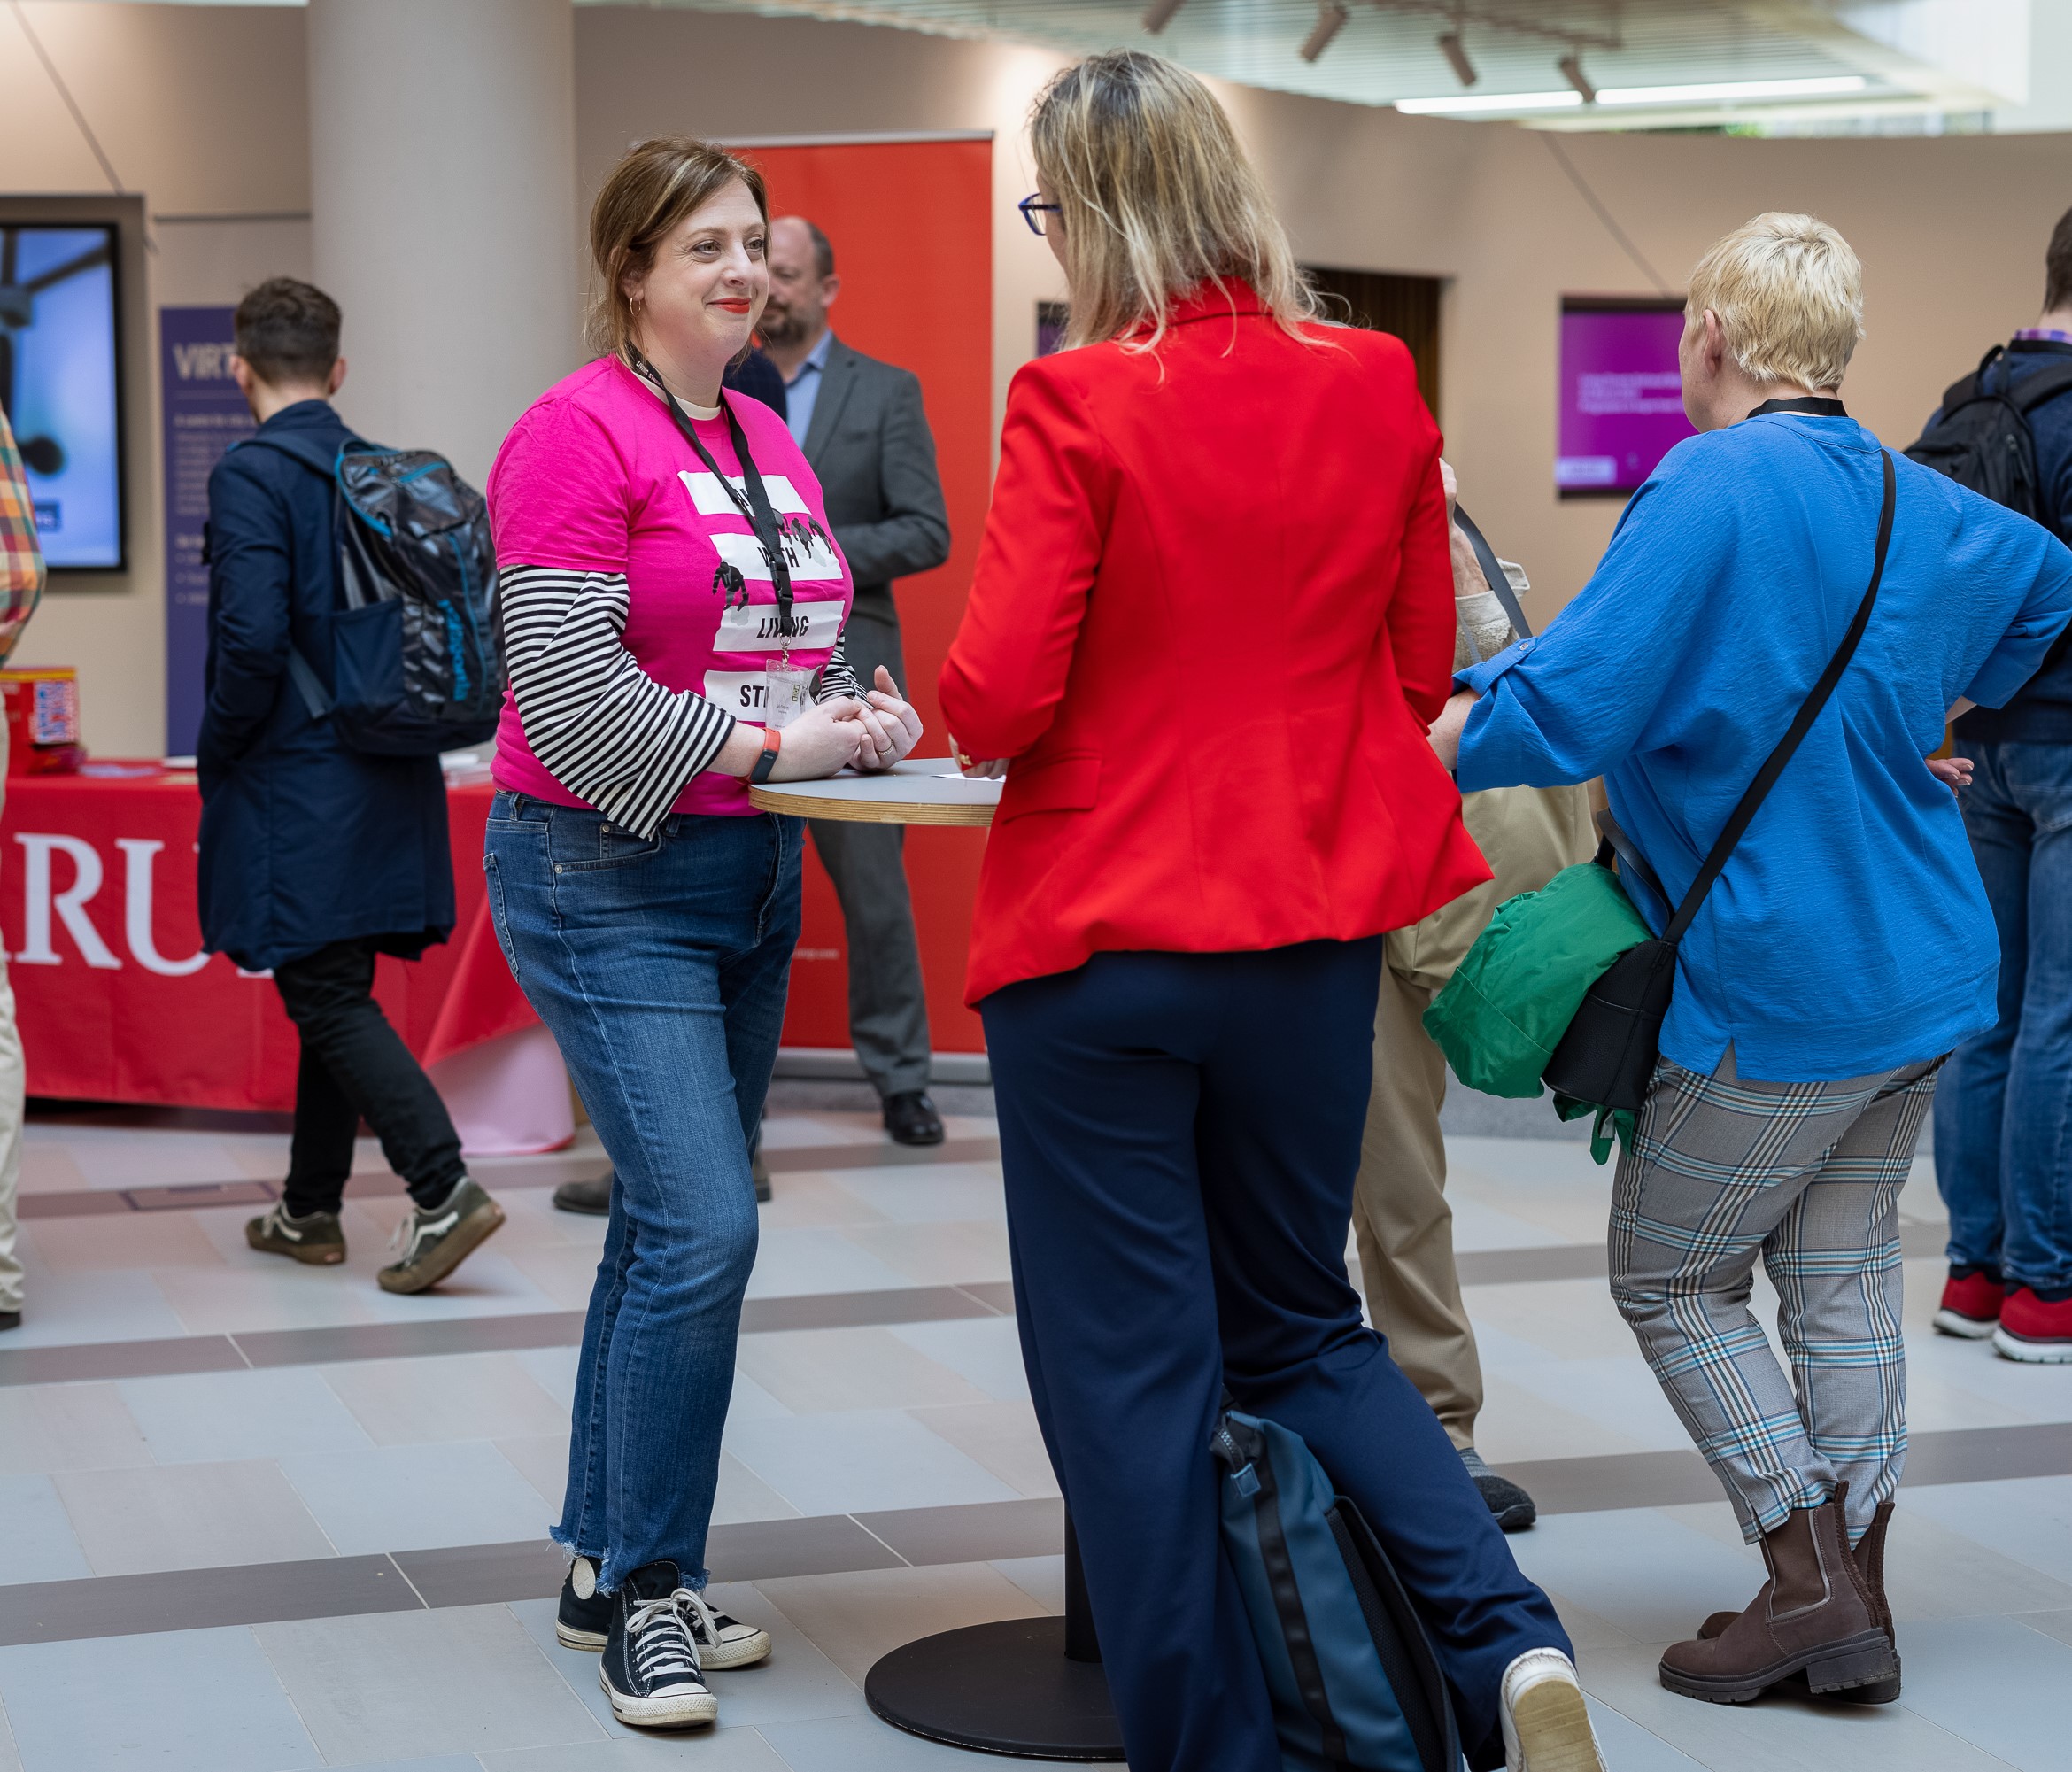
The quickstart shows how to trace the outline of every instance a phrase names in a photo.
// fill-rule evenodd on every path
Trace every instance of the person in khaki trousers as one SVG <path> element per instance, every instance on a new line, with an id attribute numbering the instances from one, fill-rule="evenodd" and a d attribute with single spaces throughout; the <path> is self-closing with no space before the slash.
<path id="1" fill-rule="evenodd" d="M 1586 789 L 1513 787 L 1465 795 L 1464 820 L 1496 876 L 1416 925 L 1388 934 L 1376 1021 L 1372 1091 L 1355 1196 L 1353 1222 L 1368 1313 L 1396 1362 L 1431 1405 L 1504 1531 L 1521 1530 L 1534 1523 L 1536 1509 L 1522 1488 L 1488 1469 L 1473 1449 L 1474 1427 L 1484 1398 L 1479 1355 L 1457 1276 L 1440 1113 L 1449 1080 L 1445 1059 L 1422 1026 L 1421 1016 L 1504 900 L 1542 886 L 1563 868 L 1589 859 L 1596 845 Z M 1457 525 L 1450 530 L 1459 633 L 1456 666 L 1472 663 L 1509 646 L 1515 635 L 1465 537 Z M 1456 483 L 1450 467 L 1443 471 L 1450 515 Z M 1526 589 L 1523 572 L 1509 571 L 1514 589 Z"/>
<path id="2" fill-rule="evenodd" d="M 17 1254 L 16 1199 L 19 1180 L 25 1098 L 25 1068 L 4 952 L 0 954 L 0 1332 L 19 1327 L 23 1317 L 23 1268 Z M 0 410 L 0 664 L 4 664 L 39 599 L 46 578 L 24 470 L 4 410 Z M 5 779 L 7 736 L 5 724 L 0 720 L 0 786 Z"/>

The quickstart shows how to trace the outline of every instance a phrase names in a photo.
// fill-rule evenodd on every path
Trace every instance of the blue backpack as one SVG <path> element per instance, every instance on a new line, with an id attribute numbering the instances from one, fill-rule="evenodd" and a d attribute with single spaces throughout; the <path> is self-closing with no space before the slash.
<path id="1" fill-rule="evenodd" d="M 490 740 L 497 728 L 506 685 L 495 612 L 495 561 L 486 504 L 443 457 L 428 451 L 398 451 L 350 440 L 333 456 L 313 442 L 290 432 L 244 440 L 277 450 L 335 485 L 340 606 L 332 616 L 332 690 L 296 647 L 290 647 L 289 671 L 313 720 L 329 722 L 338 740 L 353 750 L 385 755 L 429 755 Z"/>
<path id="2" fill-rule="evenodd" d="M 1211 1448 L 1221 1468 L 1222 1541 L 1237 1575 L 1269 1685 L 1285 1772 L 1459 1772 L 1461 1751 L 1446 1684 L 1423 1628 L 1380 1543 L 1351 1502 L 1340 1496 L 1302 1438 L 1272 1422 L 1238 1412 L 1226 1401 Z"/>

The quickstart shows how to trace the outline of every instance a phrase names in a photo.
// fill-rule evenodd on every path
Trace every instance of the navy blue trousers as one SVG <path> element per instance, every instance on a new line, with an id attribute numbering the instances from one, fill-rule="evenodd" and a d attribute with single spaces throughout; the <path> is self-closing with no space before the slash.
<path id="1" fill-rule="evenodd" d="M 1496 1707 L 1503 1669 L 1527 1649 L 1571 1646 L 1546 1596 L 1524 1577 L 1437 1420 L 1362 1319 L 1342 1259 L 1368 1097 L 1381 943 L 1376 939 L 1231 955 L 1103 953 L 1076 971 L 1008 986 L 981 1005 L 995 1082 L 1022 1343 L 1038 1418 L 1079 1535 L 1107 1674 L 1133 1772 L 1280 1772 L 1267 1691 L 1234 1576 L 1222 1553 L 1210 1434 L 1225 1381 L 1241 1406 L 1297 1432 L 1377 1531 L 1426 1621 L 1451 1687 L 1471 1766 L 1502 1765 Z"/>

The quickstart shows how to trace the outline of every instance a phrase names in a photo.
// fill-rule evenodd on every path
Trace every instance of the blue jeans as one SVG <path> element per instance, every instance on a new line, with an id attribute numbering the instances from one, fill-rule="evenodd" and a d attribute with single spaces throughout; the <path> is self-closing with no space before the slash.
<path id="1" fill-rule="evenodd" d="M 1497 1695 L 1503 1671 L 1521 1652 L 1570 1644 L 1547 1597 L 1522 1575 L 1438 1420 L 1363 1320 L 1343 1259 L 1368 1102 L 1380 940 L 1236 954 L 1102 953 L 1076 971 L 1009 985 L 981 1005 L 995 1082 L 1021 1340 L 1038 1420 L 1079 1535 L 1108 1683 L 1135 1772 L 1280 1772 L 1281 1765 L 1261 1661 L 1220 1537 L 1210 1434 L 1225 1382 L 1241 1406 L 1297 1432 L 1376 1530 L 1431 1632 L 1473 1768 L 1502 1765 Z"/>
<path id="2" fill-rule="evenodd" d="M 775 1059 L 800 920 L 801 825 L 791 818 L 672 816 L 654 840 L 634 838 L 593 810 L 557 806 L 506 792 L 497 794 L 487 825 L 484 865 L 494 924 L 516 980 L 554 1038 L 615 1171 L 609 1223 L 586 1320 L 576 1389 L 568 1490 L 556 1543 L 598 1563 L 604 1591 L 649 1562 L 671 1559 L 692 1588 L 705 1586 L 704 1553 L 731 1388 L 741 1305 L 758 1242 L 750 1151 Z"/>
<path id="3" fill-rule="evenodd" d="M 1947 1064 L 1936 1100 L 1934 1145 L 1938 1186 L 1950 1216 L 1950 1263 L 1998 1271 L 2007 1283 L 2063 1297 L 2072 1291 L 2072 745 L 1959 740 L 1955 749 L 1975 762 L 1974 782 L 1962 796 L 1965 821 L 1998 931 L 2001 951 L 1997 1026 L 1958 1048 Z"/>

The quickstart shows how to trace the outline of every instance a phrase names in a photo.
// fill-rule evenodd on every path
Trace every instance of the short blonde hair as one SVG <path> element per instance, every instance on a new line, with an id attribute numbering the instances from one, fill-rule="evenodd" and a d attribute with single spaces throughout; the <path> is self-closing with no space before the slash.
<path id="1" fill-rule="evenodd" d="M 1055 76 L 1038 98 L 1032 119 L 1032 143 L 1039 180 L 1056 204 L 1073 300 L 1066 340 L 1069 346 L 1111 339 L 1143 323 L 1150 326 L 1149 349 L 1163 337 L 1174 299 L 1213 279 L 1246 283 L 1280 324 L 1292 332 L 1318 313 L 1315 299 L 1298 271 L 1285 232 L 1221 105 L 1198 79 L 1169 61 L 1139 51 L 1122 49 L 1087 58 Z"/>
<path id="2" fill-rule="evenodd" d="M 1687 324 L 1696 324 L 1708 307 L 1718 316 L 1730 355 L 1744 373 L 1758 380 L 1786 382 L 1813 389 L 1837 389 L 1864 331 L 1860 261 L 1844 238 L 1831 227 L 1809 215 L 1772 212 L 1758 215 L 1711 246 L 1691 274 L 1686 308 Z"/>
<path id="3" fill-rule="evenodd" d="M 607 176 L 594 202 L 590 219 L 591 246 L 599 282 L 591 300 L 585 332 L 591 349 L 600 354 L 622 355 L 631 338 L 634 314 L 625 282 L 652 268 L 657 246 L 688 216 L 737 181 L 747 188 L 768 225 L 769 207 L 764 179 L 756 166 L 720 147 L 691 136 L 653 137 L 630 149 Z"/>

